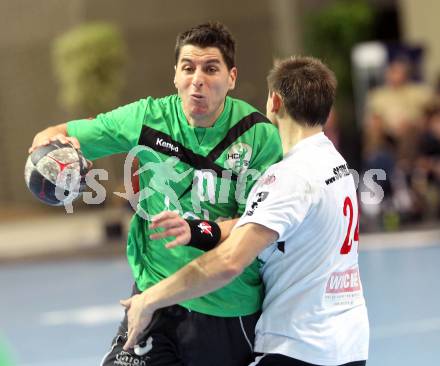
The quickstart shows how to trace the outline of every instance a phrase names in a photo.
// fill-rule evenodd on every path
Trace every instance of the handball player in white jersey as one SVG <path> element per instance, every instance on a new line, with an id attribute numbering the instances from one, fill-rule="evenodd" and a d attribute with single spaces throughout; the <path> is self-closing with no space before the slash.
<path id="1" fill-rule="evenodd" d="M 270 167 L 249 194 L 246 211 L 230 233 L 226 232 L 232 225 L 221 225 L 222 234 L 212 235 L 218 228 L 214 222 L 199 223 L 200 233 L 193 222 L 182 219 L 172 212 L 161 213 L 151 227 L 163 227 L 164 231 L 154 237 L 175 236 L 168 246 L 185 245 L 197 241 L 208 251 L 218 241 L 229 235 L 222 243 L 191 262 L 173 275 L 142 293 L 121 302 L 128 308 L 129 334 L 126 349 L 134 346 L 138 336 L 149 323 L 155 310 L 210 292 L 234 280 L 257 256 L 261 262 L 261 273 L 266 292 L 261 316 L 256 327 L 255 360 L 251 365 L 268 366 L 344 365 L 355 366 L 365 365 L 368 357 L 369 335 L 368 317 L 358 268 L 359 212 L 354 181 L 345 161 L 322 131 L 335 98 L 336 80 L 331 70 L 318 60 L 310 57 L 294 57 L 278 63 L 270 72 L 268 78 L 269 93 L 267 104 L 267 117 L 279 127 L 283 136 L 288 131 L 290 149 L 282 161 Z M 230 299 L 235 303 L 241 299 Z"/>

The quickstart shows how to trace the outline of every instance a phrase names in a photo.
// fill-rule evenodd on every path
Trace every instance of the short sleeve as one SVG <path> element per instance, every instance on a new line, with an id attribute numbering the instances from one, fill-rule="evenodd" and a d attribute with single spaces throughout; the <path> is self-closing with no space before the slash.
<path id="1" fill-rule="evenodd" d="M 247 223 L 256 223 L 266 227 L 278 233 L 279 237 L 278 240 L 283 241 L 295 231 L 303 221 L 309 211 L 312 202 L 316 197 L 317 192 L 313 192 L 308 181 L 299 175 L 290 175 L 283 165 L 278 164 L 266 172 L 252 190 L 248 198 L 245 211 L 235 227 L 241 226 Z"/>
<path id="2" fill-rule="evenodd" d="M 95 119 L 84 119 L 71 121 L 67 123 L 67 134 L 78 139 L 80 143 L 82 151 L 85 157 L 91 160 L 114 154 L 127 152 L 132 148 L 137 145 L 145 116 L 148 111 L 148 107 L 151 102 L 149 99 L 142 100 L 123 106 L 109 112 L 100 114 Z"/>

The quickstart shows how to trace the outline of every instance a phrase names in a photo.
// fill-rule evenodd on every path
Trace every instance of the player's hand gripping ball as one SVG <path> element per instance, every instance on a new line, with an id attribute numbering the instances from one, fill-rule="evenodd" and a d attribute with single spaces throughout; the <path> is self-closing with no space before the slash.
<path id="1" fill-rule="evenodd" d="M 41 201 L 47 204 L 55 206 L 59 206 L 78 198 L 85 188 L 85 176 L 88 171 L 88 162 L 84 157 L 81 152 L 69 144 L 64 144 L 57 140 L 47 145 L 39 147 L 29 155 L 25 167 L 25 182 L 30 191 Z"/>

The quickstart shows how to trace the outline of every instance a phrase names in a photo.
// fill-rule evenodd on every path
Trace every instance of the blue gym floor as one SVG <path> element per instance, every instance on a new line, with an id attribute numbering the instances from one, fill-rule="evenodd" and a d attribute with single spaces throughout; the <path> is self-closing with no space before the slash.
<path id="1" fill-rule="evenodd" d="M 69 260 L 9 265 L 2 265 L 0 269 L 0 331 L 5 337 L 14 353 L 18 366 L 98 366 L 114 334 L 122 311 L 118 305 L 118 300 L 128 295 L 131 282 L 129 270 L 123 257 L 103 260 Z M 368 307 L 371 326 L 371 337 L 369 366 L 436 366 L 440 364 L 440 286 L 438 282 L 440 277 L 440 237 L 435 246 L 407 249 L 391 249 L 374 249 L 360 252 L 361 275 Z"/>

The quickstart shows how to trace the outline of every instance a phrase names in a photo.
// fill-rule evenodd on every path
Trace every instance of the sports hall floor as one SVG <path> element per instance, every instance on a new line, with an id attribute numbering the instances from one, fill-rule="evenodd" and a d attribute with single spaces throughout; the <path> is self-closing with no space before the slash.
<path id="1" fill-rule="evenodd" d="M 125 260 L 121 255 L 99 260 L 95 258 L 54 260 L 0 265 L 0 331 L 7 339 L 16 356 L 17 366 L 97 366 L 115 331 L 122 312 L 117 301 L 128 295 L 131 279 Z M 371 325 L 371 337 L 369 366 L 411 366 L 415 365 L 434 366 L 440 365 L 440 239 L 438 230 L 427 235 L 406 233 L 365 240 L 361 236 L 360 266 Z"/>

